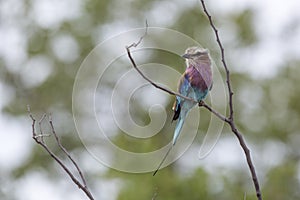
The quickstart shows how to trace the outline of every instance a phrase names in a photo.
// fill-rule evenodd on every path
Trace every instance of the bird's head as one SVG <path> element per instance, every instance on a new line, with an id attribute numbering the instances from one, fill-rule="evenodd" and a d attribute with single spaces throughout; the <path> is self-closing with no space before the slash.
<path id="1" fill-rule="evenodd" d="M 195 46 L 197 47 L 191 47 L 187 48 L 184 55 L 181 56 L 186 59 L 186 61 L 187 67 L 192 66 L 200 66 L 203 64 L 207 64 L 209 67 L 211 63 L 209 55 L 209 51 L 206 49 L 199 47 Z"/>
<path id="2" fill-rule="evenodd" d="M 204 59 L 204 57 L 208 57 L 209 52 L 207 51 L 209 50 L 199 47 L 190 47 L 188 48 L 187 48 L 184 55 L 182 55 L 183 58 L 190 59 L 195 59 L 203 57 Z"/>

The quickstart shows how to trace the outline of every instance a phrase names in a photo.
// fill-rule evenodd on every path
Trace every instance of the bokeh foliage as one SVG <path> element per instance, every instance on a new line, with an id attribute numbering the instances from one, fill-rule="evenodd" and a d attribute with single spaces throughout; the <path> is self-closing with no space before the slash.
<path id="1" fill-rule="evenodd" d="M 71 152 L 75 152 L 80 165 L 80 156 L 85 150 L 76 133 L 72 119 L 72 90 L 76 72 L 80 64 L 92 49 L 107 36 L 105 30 L 110 25 L 117 34 L 118 26 L 123 23 L 129 28 L 142 27 L 146 17 L 145 13 L 153 8 L 159 1 L 134 0 L 130 1 L 109 0 L 94 0 L 82 1 L 81 12 L 78 17 L 62 21 L 58 26 L 45 28 L 36 23 L 30 14 L 34 1 L 28 0 L 25 4 L 26 11 L 21 17 L 14 19 L 24 27 L 28 59 L 40 55 L 44 56 L 51 61 L 52 65 L 51 73 L 44 82 L 29 88 L 24 82 L 21 72 L 12 72 L 5 62 L 0 59 L 0 78 L 7 88 L 15 94 L 13 98 L 1 111 L 5 114 L 17 118 L 26 115 L 26 105 L 30 104 L 36 115 L 46 112 L 51 112 L 59 118 L 54 121 L 64 144 Z M 264 199 L 300 199 L 300 169 L 299 152 L 300 108 L 300 60 L 290 60 L 286 61 L 276 76 L 265 79 L 256 79 L 245 73 L 232 72 L 232 83 L 235 91 L 234 100 L 236 119 L 239 127 L 245 135 L 247 140 L 256 151 L 267 148 L 273 144 L 277 144 L 284 150 L 284 154 L 277 164 L 271 165 L 263 157 L 255 161 L 260 177 Z M 150 199 L 156 194 L 156 199 L 192 199 L 242 199 L 246 191 L 247 200 L 255 199 L 254 191 L 248 170 L 243 166 L 231 169 L 221 166 L 213 171 L 208 171 L 203 167 L 197 167 L 186 174 L 181 174 L 177 162 L 162 170 L 154 178 L 150 173 L 144 174 L 129 174 L 108 170 L 103 173 L 95 171 L 85 171 L 89 184 L 93 191 L 97 191 L 96 183 L 100 179 L 110 180 L 117 179 L 121 182 L 117 199 L 121 200 Z M 212 54 L 215 59 L 219 59 L 219 55 L 215 45 L 214 37 L 198 3 L 197 6 L 180 8 L 175 20 L 167 26 L 205 43 L 207 47 L 213 46 Z M 218 26 L 222 29 L 221 21 L 225 19 L 234 24 L 237 37 L 234 44 L 226 44 L 225 48 L 230 55 L 230 47 L 241 47 L 245 48 L 260 42 L 254 30 L 254 16 L 256 11 L 249 9 L 223 16 L 213 13 Z M 55 180 L 64 180 L 69 183 L 68 178 L 57 173 L 58 169 L 51 158 L 38 147 L 34 146 L 28 159 L 19 166 L 12 170 L 8 176 L 13 184 L 32 171 L 38 170 Z M 53 38 L 65 34 L 72 37 L 79 47 L 78 57 L 70 62 L 58 59 L 52 48 Z M 171 137 L 170 127 L 164 127 L 159 137 L 155 137 L 150 143 L 145 142 L 142 146 L 132 146 L 120 133 L 113 141 L 136 152 L 143 152 L 166 143 Z M 157 52 L 151 59 L 183 71 L 184 62 L 166 53 Z M 0 199 L 14 199 L 14 186 L 10 191 L 5 193 L 0 190 Z M 149 123 L 149 116 L 144 111 L 134 110 L 144 123 Z M 203 119 L 199 131 L 206 130 L 205 123 L 209 121 L 209 117 L 204 116 L 207 111 L 201 111 Z M 221 138 L 230 137 L 235 141 L 234 136 L 230 134 L 228 128 L 224 128 L 224 132 Z M 270 149 L 268 157 L 277 157 L 276 151 Z M 156 26 L 160 23 L 148 18 L 150 25 Z M 230 66 L 238 67 L 233 61 L 229 60 Z M 173 98 L 171 98 L 167 110 L 171 109 Z M 197 154 L 194 161 L 198 163 Z M 168 112 L 169 120 L 172 114 Z M 174 7 L 177 3 L 170 3 Z M 128 9 L 119 10 L 123 7 Z M 219 21 L 218 17 L 224 18 Z M 31 125 L 29 121 L 27 126 Z"/>

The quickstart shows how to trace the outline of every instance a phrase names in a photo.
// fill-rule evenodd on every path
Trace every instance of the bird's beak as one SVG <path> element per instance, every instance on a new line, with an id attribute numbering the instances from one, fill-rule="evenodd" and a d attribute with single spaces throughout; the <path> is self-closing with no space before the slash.
<path id="1" fill-rule="evenodd" d="M 183 54 L 182 57 L 187 59 L 191 58 L 191 55 L 189 54 Z"/>

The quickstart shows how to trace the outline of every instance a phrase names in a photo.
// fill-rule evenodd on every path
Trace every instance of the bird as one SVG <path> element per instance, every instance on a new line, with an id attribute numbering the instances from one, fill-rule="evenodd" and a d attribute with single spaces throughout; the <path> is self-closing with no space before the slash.
<path id="1" fill-rule="evenodd" d="M 213 81 L 211 65 L 211 61 L 208 49 L 203 48 L 195 46 L 196 47 L 190 47 L 186 49 L 185 54 L 181 56 L 186 59 L 186 69 L 180 78 L 178 84 L 178 93 L 186 97 L 193 99 L 194 101 L 189 100 L 184 98 L 177 95 L 172 109 L 174 113 L 172 121 L 178 120 L 176 124 L 172 142 L 172 144 L 161 161 L 157 168 L 153 174 L 154 177 L 164 162 L 170 152 L 172 148 L 176 143 L 181 131 L 184 124 L 186 118 L 189 112 L 192 108 L 203 100 L 204 100 L 207 95 L 212 88 L 213 84 Z"/>
<path id="2" fill-rule="evenodd" d="M 211 61 L 208 49 L 200 48 L 202 47 L 190 47 L 186 49 L 185 54 L 181 56 L 186 59 L 186 69 L 180 78 L 178 84 L 178 93 L 184 96 L 194 99 L 195 101 L 191 101 L 176 95 L 176 97 L 172 110 L 173 108 L 174 113 L 172 121 L 178 120 L 175 129 L 172 142 L 173 147 L 175 145 L 179 136 L 183 126 L 186 118 L 190 110 L 199 102 L 203 100 L 207 95 L 212 88 L 213 84 L 212 72 L 211 65 Z"/>

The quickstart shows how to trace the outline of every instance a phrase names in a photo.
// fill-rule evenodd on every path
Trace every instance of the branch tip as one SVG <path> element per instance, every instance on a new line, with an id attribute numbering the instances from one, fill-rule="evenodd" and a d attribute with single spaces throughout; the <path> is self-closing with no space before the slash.
<path id="1" fill-rule="evenodd" d="M 43 134 L 42 125 L 43 122 L 47 115 L 43 113 L 43 115 L 39 121 L 38 120 L 40 130 L 40 134 L 36 134 L 35 127 L 36 120 L 33 116 L 30 110 L 30 106 L 28 104 L 27 106 L 27 110 L 32 121 L 32 137 L 36 143 L 42 147 L 63 169 L 68 175 L 71 179 L 78 187 L 80 189 L 81 189 L 90 200 L 94 200 L 94 198 L 89 190 L 89 188 L 87 187 L 85 179 L 78 165 L 73 159 L 69 153 L 63 146 L 61 143 L 59 138 L 56 133 L 53 125 L 51 113 L 49 116 L 48 121 L 50 124 L 52 134 L 54 135 L 57 143 L 60 148 L 67 156 L 71 161 L 76 168 L 76 169 L 80 176 L 82 183 L 77 179 L 73 173 L 63 162 L 47 145 L 43 139 L 43 137 L 47 136 L 51 136 L 50 134 L 46 135 Z"/>

